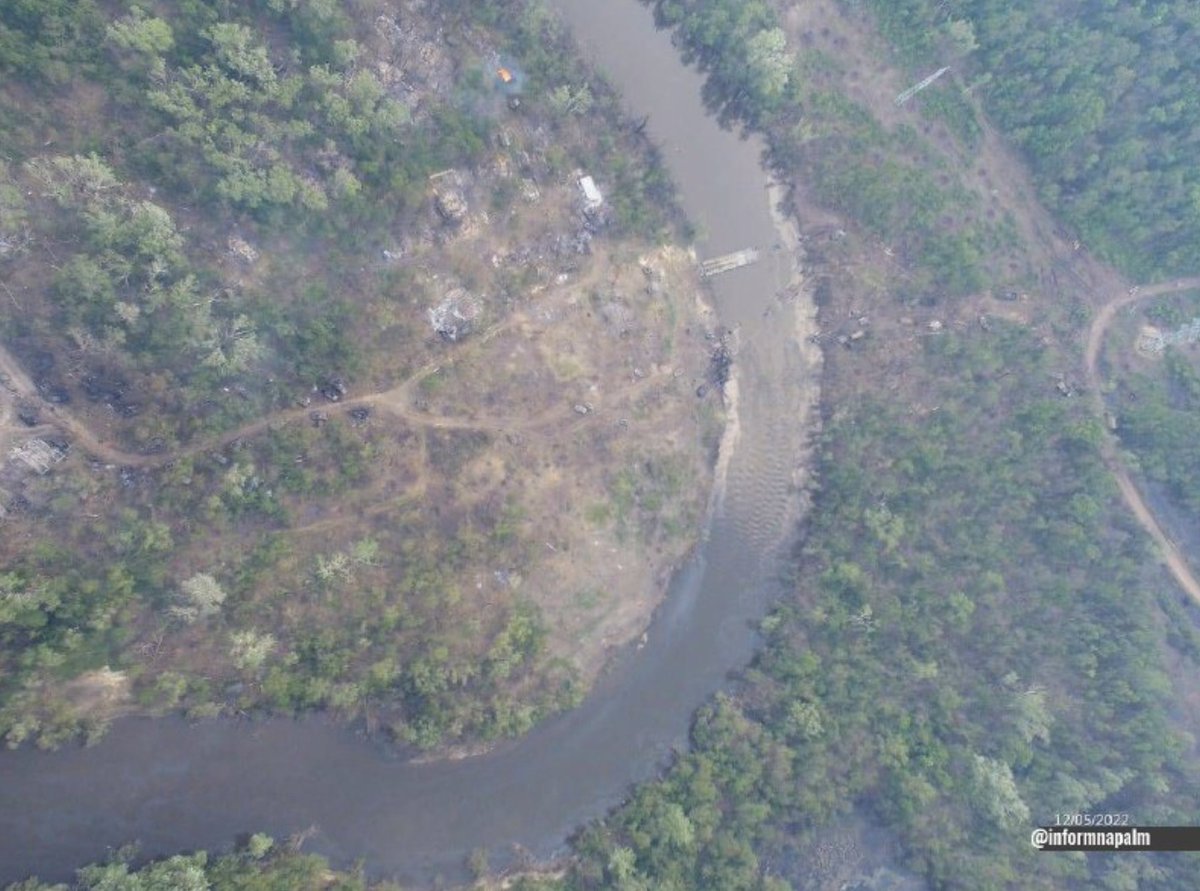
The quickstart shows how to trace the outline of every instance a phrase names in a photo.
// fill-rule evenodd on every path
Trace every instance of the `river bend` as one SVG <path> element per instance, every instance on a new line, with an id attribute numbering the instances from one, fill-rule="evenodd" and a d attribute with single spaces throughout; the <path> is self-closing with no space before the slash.
<path id="1" fill-rule="evenodd" d="M 702 259 L 745 247 L 759 248 L 763 261 L 713 280 L 720 321 L 738 331 L 735 425 L 727 439 L 725 487 L 697 557 L 679 571 L 641 649 L 631 651 L 582 706 L 481 757 L 420 765 L 390 757 L 349 730 L 318 719 L 253 723 L 131 719 L 118 722 L 97 746 L 48 754 L 28 749 L 0 754 L 0 884 L 37 873 L 50 880 L 68 879 L 76 867 L 104 856 L 106 848 L 139 839 L 144 856 L 229 846 L 236 835 L 261 830 L 280 836 L 317 826 L 308 846 L 342 865 L 363 859 L 370 873 L 409 882 L 461 878 L 466 853 L 486 847 L 493 865 L 504 865 L 516 844 L 542 858 L 559 852 L 572 830 L 620 802 L 632 783 L 653 775 L 686 740 L 690 716 L 754 654 L 754 625 L 781 591 L 780 569 L 798 519 L 807 430 L 814 424 L 819 351 L 804 339 L 814 311 L 806 294 L 794 297 L 797 256 L 786 227 L 773 213 L 758 142 L 721 129 L 700 102 L 702 76 L 682 63 L 667 34 L 655 30 L 650 12 L 635 0 L 550 0 L 571 26 L 585 54 L 621 91 L 631 115 L 648 118 L 648 134 L 661 148 L 686 212 L 702 234 L 695 248 Z"/>

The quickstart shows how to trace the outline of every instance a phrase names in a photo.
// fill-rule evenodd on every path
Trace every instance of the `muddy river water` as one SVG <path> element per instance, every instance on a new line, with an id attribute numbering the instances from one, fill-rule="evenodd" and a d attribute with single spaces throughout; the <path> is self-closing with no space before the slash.
<path id="1" fill-rule="evenodd" d="M 698 556 L 678 572 L 642 648 L 628 653 L 581 707 L 482 757 L 416 765 L 387 754 L 354 733 L 321 720 L 200 723 L 131 719 L 118 722 L 98 746 L 49 754 L 25 749 L 0 754 L 0 884 L 34 873 L 60 881 L 113 846 L 137 839 L 144 855 L 229 846 L 238 834 L 261 830 L 279 836 L 316 826 L 307 846 L 343 865 L 362 858 L 371 873 L 410 882 L 460 878 L 467 852 L 488 848 L 493 865 L 504 864 L 517 844 L 539 857 L 555 854 L 576 827 L 619 803 L 634 782 L 653 775 L 686 740 L 690 716 L 753 656 L 756 622 L 781 591 L 785 552 L 798 518 L 806 433 L 813 422 L 819 354 L 803 340 L 813 312 L 808 297 L 782 298 L 797 272 L 786 226 L 774 215 L 759 143 L 721 129 L 702 106 L 700 74 L 684 66 L 666 34 L 656 31 L 650 13 L 636 0 L 552 0 L 592 62 L 612 79 L 634 117 L 648 116 L 648 133 L 661 147 L 686 211 L 702 233 L 695 248 L 702 259 L 750 246 L 761 250 L 761 262 L 712 280 L 721 322 L 739 330 L 735 381 L 736 419 L 725 441 L 724 488 Z"/>

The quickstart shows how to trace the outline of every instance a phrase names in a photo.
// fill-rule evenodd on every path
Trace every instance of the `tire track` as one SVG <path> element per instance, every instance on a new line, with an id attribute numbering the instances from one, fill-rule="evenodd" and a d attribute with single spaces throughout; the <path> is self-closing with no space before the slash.
<path id="1" fill-rule="evenodd" d="M 1101 445 L 1102 455 L 1106 465 L 1114 477 L 1122 496 L 1139 523 L 1157 544 L 1167 568 L 1180 586 L 1196 603 L 1200 605 L 1200 584 L 1184 556 L 1162 527 L 1134 483 L 1128 469 L 1121 460 L 1119 446 L 1114 434 L 1106 433 Z M 1200 288 L 1200 276 L 1133 288 L 1110 299 L 1102 306 L 1090 325 L 1085 348 L 1085 370 L 1097 417 L 1103 418 L 1106 411 L 1102 390 L 1104 381 L 1099 369 L 1099 356 L 1108 330 L 1119 309 L 1165 294 Z"/>

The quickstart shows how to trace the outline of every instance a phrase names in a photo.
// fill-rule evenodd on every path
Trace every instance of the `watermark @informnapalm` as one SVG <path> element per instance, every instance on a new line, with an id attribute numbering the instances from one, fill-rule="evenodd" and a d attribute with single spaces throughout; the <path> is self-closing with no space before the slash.
<path id="1" fill-rule="evenodd" d="M 1149 827 L 1091 828 L 1054 826 L 1037 828 L 1031 831 L 1030 839 L 1032 847 L 1044 851 L 1200 851 L 1200 827 Z"/>

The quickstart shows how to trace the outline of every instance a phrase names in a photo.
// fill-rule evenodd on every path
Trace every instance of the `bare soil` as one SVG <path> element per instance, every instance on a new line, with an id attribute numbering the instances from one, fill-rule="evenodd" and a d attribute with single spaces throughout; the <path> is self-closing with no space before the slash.
<path id="1" fill-rule="evenodd" d="M 907 358 L 920 337 L 931 335 L 929 323 L 967 327 L 991 316 L 1042 329 L 1044 336 L 1051 336 L 1043 321 L 1062 308 L 1048 305 L 1066 299 L 1080 301 L 1095 311 L 1083 350 L 1085 372 L 1098 416 L 1104 417 L 1103 381 L 1098 364 L 1103 339 L 1117 311 L 1138 301 L 1196 287 L 1195 279 L 1132 287 L 1116 271 L 1095 258 L 1070 237 L 1039 202 L 1028 168 L 977 108 L 983 136 L 973 152 L 960 145 L 944 126 L 921 120 L 918 99 L 898 109 L 893 101 L 909 80 L 889 61 L 890 51 L 865 18 L 852 15 L 839 3 L 823 0 L 815 4 L 790 4 L 784 17 L 791 38 L 798 47 L 824 52 L 831 59 L 845 60 L 841 70 L 828 72 L 849 97 L 866 107 L 885 128 L 893 129 L 905 123 L 919 127 L 933 140 L 994 217 L 1009 217 L 1017 228 L 1024 253 L 1020 260 L 1010 261 L 1006 273 L 1038 284 L 1018 303 L 1002 302 L 988 292 L 917 312 L 878 300 L 888 291 L 887 282 L 903 276 L 903 268 L 888 255 L 886 244 L 872 244 L 870 239 L 825 248 L 839 273 L 848 273 L 858 297 L 852 298 L 844 321 L 822 316 L 827 329 L 833 321 L 838 327 L 827 333 L 838 334 L 864 328 L 855 319 L 866 317 L 872 335 L 889 343 L 881 358 L 888 374 L 878 376 L 878 368 L 853 370 L 853 359 L 835 355 L 834 366 L 846 373 L 890 380 L 887 387 L 898 390 Z M 1172 575 L 1190 596 L 1200 600 L 1200 584 L 1143 499 L 1121 462 L 1114 438 L 1105 437 L 1105 459 L 1130 510 L 1158 546 Z M 799 217 L 828 227 L 829 217 L 798 189 L 793 194 Z M 937 409 L 917 402 L 913 410 L 918 413 Z"/>
<path id="2" fill-rule="evenodd" d="M 719 390 L 697 399 L 697 388 L 706 385 L 713 333 L 692 256 L 674 248 L 639 256 L 616 244 L 595 253 L 578 275 L 566 276 L 485 330 L 437 349 L 441 356 L 385 391 L 351 396 L 324 409 L 339 419 L 352 409 L 369 408 L 371 436 L 392 445 L 378 455 L 372 483 L 335 503 L 312 503 L 298 512 L 308 519 L 288 532 L 305 554 L 344 550 L 405 510 L 423 512 L 436 524 L 510 503 L 520 516 L 520 541 L 533 543 L 532 552 L 503 566 L 483 567 L 459 581 L 467 601 L 484 613 L 519 597 L 537 602 L 550 626 L 550 657 L 568 662 L 585 682 L 599 673 L 612 651 L 641 634 L 664 590 L 670 572 L 695 542 L 712 479 L 712 454 L 722 415 Z M 128 469 L 152 470 L 246 444 L 266 431 L 307 424 L 315 405 L 277 412 L 187 448 L 151 455 L 131 453 L 98 438 L 69 409 L 44 402 L 17 362 L 0 345 L 0 362 L 19 397 L 38 404 L 47 423 L 69 436 L 74 450 Z M 199 663 L 220 671 L 220 641 L 190 637 L 154 647 L 155 666 Z M 666 467 L 677 477 L 666 495 L 649 507 L 638 505 L 646 467 Z M 177 554 L 178 566 L 205 566 L 205 554 L 231 553 L 215 537 Z M 483 443 L 461 464 L 446 457 L 471 435 Z M 283 627 L 312 620 L 309 611 L 293 606 L 282 614 Z M 632 488 L 618 504 L 612 488 L 621 474 Z"/>
<path id="3" fill-rule="evenodd" d="M 1114 435 L 1108 434 L 1103 441 L 1104 457 L 1126 503 L 1140 524 L 1155 542 L 1169 571 L 1183 590 L 1196 602 L 1200 604 L 1200 584 L 1184 556 L 1149 507 L 1133 481 L 1128 469 L 1121 460 L 1119 446 Z M 1097 414 L 1103 418 L 1106 411 L 1103 397 L 1105 385 L 1099 362 L 1106 336 L 1119 310 L 1165 294 L 1187 291 L 1200 286 L 1200 276 L 1127 289 L 1110 297 L 1094 318 L 1088 330 L 1084 356 L 1089 387 Z"/>
<path id="4" fill-rule="evenodd" d="M 701 535 L 725 413 L 722 392 L 709 382 L 715 325 L 690 253 L 614 236 L 601 217 L 582 214 L 579 177 L 592 172 L 605 193 L 614 188 L 603 169 L 571 170 L 594 152 L 595 119 L 551 119 L 493 98 L 497 130 L 480 165 L 438 172 L 412 190 L 402 226 L 370 234 L 384 243 L 367 248 L 238 220 L 220 220 L 155 195 L 149 183 L 126 183 L 130 195 L 162 203 L 186 238 L 188 258 L 212 278 L 214 299 L 236 301 L 267 293 L 289 319 L 302 313 L 310 281 L 352 310 L 343 325 L 362 355 L 355 374 L 331 367 L 346 388 L 335 400 L 281 370 L 286 361 L 274 355 L 209 392 L 185 394 L 186 379 L 117 368 L 125 396 L 92 398 L 82 382 L 108 370 L 95 345 L 60 335 L 49 272 L 72 245 L 34 239 L 6 280 L 24 321 L 20 340 L 0 345 L 0 497 L 18 496 L 25 506 L 8 517 L 2 554 L 16 561 L 41 537 L 77 542 L 93 557 L 134 516 L 169 530 L 160 601 L 197 573 L 211 574 L 228 590 L 238 585 L 236 613 L 181 628 L 148 603 L 127 621 L 134 694 L 143 703 L 155 700 L 155 684 L 170 672 L 206 690 L 181 704 L 250 709 L 271 665 L 294 665 L 293 645 L 306 635 L 335 628 L 357 671 L 385 655 L 406 666 L 431 636 L 444 641 L 455 684 L 476 675 L 513 610 L 533 603 L 548 633 L 537 663 L 504 691 L 520 707 L 565 678 L 585 690 L 616 649 L 642 635 L 672 573 Z M 444 45 L 436 22 L 387 15 L 375 20 L 369 54 L 382 83 L 420 119 L 461 80 L 459 68 L 492 52 L 483 33 L 467 35 L 470 52 Z M 275 475 L 282 461 L 313 480 L 306 490 L 273 491 L 277 514 L 227 511 L 220 501 L 248 480 Z M 95 673 L 46 691 L 90 721 L 107 713 L 106 676 Z M 9 460 L 11 447 L 37 437 L 69 443 L 69 458 L 43 477 Z M 447 296 L 462 291 L 480 310 L 469 332 L 452 339 L 434 331 L 429 313 Z M 276 642 L 263 672 L 241 670 L 232 662 L 231 634 L 244 628 L 271 634 Z M 69 131 L 106 114 L 103 91 L 82 87 Z M 268 538 L 284 541 L 268 572 L 242 583 L 243 568 Z M 358 454 L 365 469 L 353 485 L 336 487 L 342 450 Z M 39 142 L 49 155 L 72 150 L 52 127 Z M 17 404 L 35 407 L 40 420 L 30 428 L 16 418 Z M 447 219 L 444 196 L 456 194 L 456 219 Z M 38 367 L 38 352 L 51 359 L 53 375 Z M 625 140 L 619 121 L 605 125 Z M 266 403 L 277 407 L 242 419 Z"/>

